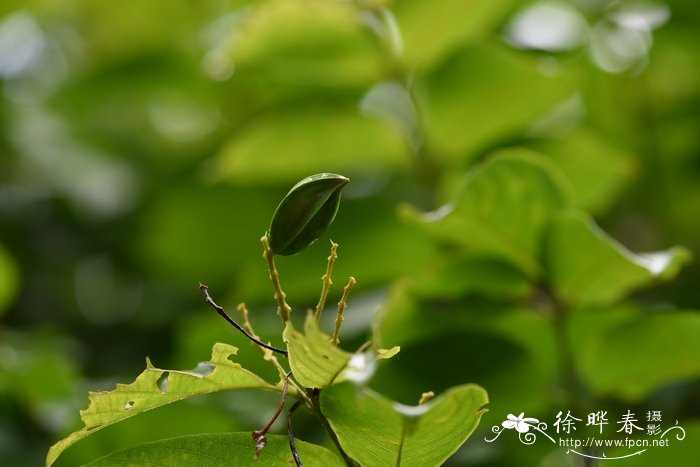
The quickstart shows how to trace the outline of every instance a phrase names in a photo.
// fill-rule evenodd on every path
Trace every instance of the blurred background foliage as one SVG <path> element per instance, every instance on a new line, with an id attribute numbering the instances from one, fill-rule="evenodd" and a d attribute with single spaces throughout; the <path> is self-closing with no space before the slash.
<path id="1" fill-rule="evenodd" d="M 700 346 L 700 266 L 687 260 L 700 251 L 700 8 L 695 1 L 525 0 L 355 0 L 178 1 L 6 0 L 0 3 L 0 457 L 5 465 L 40 465 L 49 445 L 76 427 L 89 389 L 113 389 L 115 382 L 130 382 L 143 368 L 146 354 L 161 368 L 193 368 L 218 340 L 238 345 L 243 365 L 274 378 L 257 353 L 204 304 L 196 285 L 203 281 L 228 309 L 246 300 L 258 333 L 279 343 L 279 324 L 258 243 L 278 202 L 295 181 L 314 172 L 339 172 L 352 179 L 329 237 L 340 243 L 334 300 L 348 274 L 359 279 L 347 313 L 343 345 L 352 350 L 368 337 L 372 314 L 381 306 L 384 345 L 402 345 L 401 357 L 381 367 L 372 386 L 403 403 L 416 403 L 421 392 L 476 381 L 488 390 L 492 403 L 479 431 L 450 462 L 456 465 L 561 465 L 564 451 L 542 443 L 526 448 L 513 437 L 489 445 L 481 440 L 511 412 L 551 421 L 559 410 L 608 410 L 611 418 L 628 410 L 663 410 L 666 425 L 677 419 L 689 432 L 685 442 L 635 461 L 642 465 L 690 465 L 698 459 Z M 243 393 L 198 398 L 150 413 L 104 430 L 67 451 L 58 465 L 75 465 L 129 444 L 189 433 L 246 430 L 262 425 L 276 405 L 274 394 Z M 277 262 L 297 319 L 316 302 L 329 245 L 324 239 L 301 254 Z M 299 415 L 297 433 L 303 440 L 324 442 L 311 417 Z M 633 256 L 631 252 L 664 250 L 676 244 L 687 246 L 651 256 Z M 498 243 L 503 230 L 516 244 Z M 453 199 L 453 211 L 434 211 Z"/>

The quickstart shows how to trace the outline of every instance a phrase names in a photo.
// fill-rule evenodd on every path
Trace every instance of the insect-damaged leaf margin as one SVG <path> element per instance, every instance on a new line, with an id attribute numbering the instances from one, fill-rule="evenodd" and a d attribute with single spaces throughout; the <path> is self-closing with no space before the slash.
<path id="1" fill-rule="evenodd" d="M 272 390 L 280 388 L 265 381 L 256 375 L 242 368 L 239 364 L 232 361 L 229 357 L 237 354 L 238 348 L 227 344 L 217 343 L 213 346 L 211 360 L 202 364 L 194 371 L 180 371 L 155 368 L 148 358 L 146 369 L 131 384 L 117 384 L 115 391 L 90 392 L 89 397 L 90 403 L 87 409 L 81 411 L 81 418 L 85 424 L 84 428 L 73 433 L 52 446 L 47 455 L 45 466 L 50 467 L 64 450 L 91 434 L 103 428 L 146 411 L 196 395 L 232 389 L 257 388 Z M 167 372 L 167 381 L 163 379 Z"/>

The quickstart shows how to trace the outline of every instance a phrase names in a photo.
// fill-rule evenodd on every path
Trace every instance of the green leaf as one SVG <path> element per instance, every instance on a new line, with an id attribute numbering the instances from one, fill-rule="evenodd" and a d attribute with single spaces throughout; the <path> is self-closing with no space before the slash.
<path id="1" fill-rule="evenodd" d="M 241 20 L 235 26 L 235 33 L 231 35 L 227 50 L 236 70 L 231 80 L 240 86 L 241 82 L 259 82 L 265 85 L 261 92 L 275 91 L 282 87 L 319 89 L 368 86 L 380 77 L 384 67 L 381 50 L 368 32 L 356 7 L 348 2 L 335 2 L 296 0 L 274 0 L 263 2 L 258 2 L 241 15 Z"/>
<path id="2" fill-rule="evenodd" d="M 424 97 L 426 142 L 430 152 L 443 160 L 446 164 L 464 166 L 473 160 L 479 150 L 508 138 L 525 132 L 534 119 L 550 110 L 574 91 L 569 78 L 561 72 L 548 77 L 541 72 L 533 58 L 499 44 L 485 43 L 466 48 L 426 78 Z"/>
<path id="3" fill-rule="evenodd" d="M 273 390 L 280 390 L 234 362 L 229 358 L 236 354 L 238 349 L 227 344 L 218 343 L 213 346 L 211 360 L 200 365 L 193 371 L 166 370 L 155 368 L 147 358 L 147 369 L 138 376 L 134 382 L 129 384 L 117 384 L 115 391 L 91 392 L 89 396 L 90 404 L 88 408 L 80 412 L 85 426 L 52 446 L 46 458 L 46 466 L 50 466 L 65 449 L 98 430 L 143 412 L 196 395 L 226 390 L 248 388 L 259 388 Z"/>
<path id="4" fill-rule="evenodd" d="M 433 2 L 427 2 L 423 0 L 402 0 L 392 7 L 403 39 L 404 59 L 409 65 L 427 69 L 438 63 L 457 48 L 483 38 L 492 31 L 510 10 L 513 4 L 512 0 L 493 1 L 489 0 L 457 0 Z"/>
<path id="5" fill-rule="evenodd" d="M 400 133 L 389 125 L 377 120 L 359 115 L 356 107 L 336 106 L 330 107 L 315 107 L 295 108 L 291 110 L 278 109 L 255 120 L 236 133 L 223 147 L 218 156 L 218 175 L 240 183 L 271 182 L 287 182 L 300 179 L 310 173 L 321 172 L 349 173 L 368 172 L 375 173 L 379 170 L 393 170 L 406 168 L 409 162 L 407 146 Z"/>
<path id="6" fill-rule="evenodd" d="M 278 206 L 273 216 L 269 230 L 270 247 L 273 254 L 282 255 L 290 255 L 298 253 L 317 240 L 333 221 L 338 209 L 342 190 L 350 180 L 342 175 L 326 173 L 320 173 L 305 178 L 299 182 L 291 189 Z"/>
<path id="7" fill-rule="evenodd" d="M 510 299 L 524 299 L 531 296 L 534 286 L 527 276 L 506 262 L 485 258 L 465 258 L 458 256 L 449 256 L 416 273 L 415 282 L 415 291 L 420 295 L 427 298 L 441 297 L 443 299 L 456 299 L 469 296 L 477 296 L 499 300 Z"/>
<path id="8" fill-rule="evenodd" d="M 321 392 L 321 410 L 328 419 L 342 446 L 349 456 L 366 466 L 427 466 L 440 465 L 462 445 L 476 428 L 488 402 L 488 396 L 482 387 L 469 384 L 452 388 L 421 406 L 405 406 L 387 399 L 367 389 L 362 389 L 351 383 L 341 383 Z"/>
<path id="9" fill-rule="evenodd" d="M 634 254 L 600 229 L 590 217 L 577 211 L 561 212 L 553 221 L 549 229 L 544 254 L 547 273 L 556 294 L 570 306 L 608 305 L 616 302 L 632 291 L 655 283 L 662 280 L 669 280 L 676 276 L 682 266 L 690 260 L 690 252 L 684 248 L 676 247 L 663 251 L 645 254 Z"/>
<path id="10" fill-rule="evenodd" d="M 192 435 L 146 443 L 120 450 L 90 463 L 85 467 L 133 466 L 154 467 L 228 467 L 233 466 L 240 467 L 251 466 L 288 467 L 294 463 L 286 436 L 274 435 L 267 435 L 267 444 L 257 461 L 253 456 L 255 449 L 249 432 L 242 433 L 221 433 Z M 323 447 L 301 441 L 295 439 L 295 444 L 301 460 L 305 466 L 331 467 L 335 466 L 342 467 L 344 463 L 340 457 Z"/>
<path id="11" fill-rule="evenodd" d="M 19 285 L 19 270 L 12 257 L 0 243 L 0 317 L 11 303 L 15 296 Z"/>
<path id="12" fill-rule="evenodd" d="M 564 138 L 551 139 L 537 143 L 535 147 L 552 158 L 570 181 L 573 188 L 574 203 L 576 207 L 586 211 L 601 212 L 608 208 L 616 199 L 634 175 L 636 165 L 632 155 L 615 146 L 591 129 L 581 128 Z"/>
<path id="13" fill-rule="evenodd" d="M 331 344 L 329 336 L 321 331 L 312 314 L 308 314 L 305 323 L 304 335 L 295 330 L 291 322 L 287 322 L 283 335 L 289 354 L 289 362 L 295 378 L 301 385 L 307 388 L 323 388 L 331 384 L 347 365 L 352 355 Z"/>
<path id="14" fill-rule="evenodd" d="M 634 402 L 638 402 L 659 386 L 700 376 L 700 338 L 700 314 L 696 311 L 657 311 L 629 309 L 603 309 L 596 310 L 580 310 L 572 314 L 569 326 L 574 346 L 580 350 L 576 353 L 577 365 L 586 382 L 597 394 L 621 397 Z"/>
<path id="15" fill-rule="evenodd" d="M 425 230 L 438 239 L 460 246 L 469 256 L 496 258 L 510 263 L 530 277 L 537 277 L 541 271 L 538 258 L 542 232 L 554 213 L 568 204 L 565 182 L 546 159 L 534 152 L 527 150 L 509 150 L 500 152 L 481 167 L 469 173 L 457 198 L 452 202 L 434 212 L 421 214 L 410 208 L 404 209 L 404 214 L 421 225 Z"/>

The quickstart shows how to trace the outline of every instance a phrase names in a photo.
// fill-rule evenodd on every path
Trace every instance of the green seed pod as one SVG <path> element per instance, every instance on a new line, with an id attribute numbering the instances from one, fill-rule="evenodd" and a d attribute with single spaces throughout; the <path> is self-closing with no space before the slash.
<path id="1" fill-rule="evenodd" d="M 342 190 L 349 181 L 346 177 L 340 175 L 328 173 L 322 173 L 310 176 L 302 180 L 292 188 L 278 206 L 273 216 L 268 233 L 270 248 L 274 254 L 286 256 L 295 254 L 301 251 L 317 240 L 332 222 L 338 209 Z"/>

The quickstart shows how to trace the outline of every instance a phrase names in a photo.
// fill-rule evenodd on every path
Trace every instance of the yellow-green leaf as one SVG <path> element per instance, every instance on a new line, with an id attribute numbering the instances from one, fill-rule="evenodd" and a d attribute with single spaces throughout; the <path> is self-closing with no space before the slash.
<path id="1" fill-rule="evenodd" d="M 634 254 L 607 234 L 588 216 L 583 213 L 574 210 L 561 213 L 554 217 L 548 232 L 545 250 L 545 263 L 549 279 L 559 297 L 572 306 L 596 305 L 596 306 L 613 304 L 632 291 L 665 280 L 671 280 L 691 257 L 689 251 L 678 246 L 665 251 L 643 254 Z"/>
<path id="2" fill-rule="evenodd" d="M 301 385 L 307 388 L 323 388 L 331 384 L 349 362 L 352 354 L 344 351 L 330 343 L 330 337 L 321 331 L 312 314 L 306 316 L 305 327 L 305 333 L 301 333 L 294 328 L 291 322 L 287 323 L 283 335 L 289 354 L 289 362 L 295 378 Z"/>
<path id="3" fill-rule="evenodd" d="M 90 404 L 87 409 L 81 411 L 81 417 L 85 426 L 52 446 L 46 458 L 47 467 L 51 465 L 64 450 L 89 435 L 103 428 L 143 412 L 196 395 L 226 390 L 247 388 L 278 389 L 234 362 L 229 358 L 237 353 L 237 348 L 227 344 L 218 343 L 213 346 L 211 361 L 201 363 L 195 370 L 189 371 L 165 370 L 156 368 L 147 359 L 147 368 L 131 384 L 118 384 L 114 391 L 91 392 L 89 396 Z"/>
<path id="4" fill-rule="evenodd" d="M 476 428 L 488 402 L 488 396 L 483 388 L 470 384 L 454 387 L 423 405 L 407 406 L 389 400 L 367 389 L 360 388 L 353 383 L 340 383 L 321 392 L 321 410 L 328 419 L 345 452 L 362 465 L 376 467 L 386 466 L 419 467 L 440 465 L 462 445 Z"/>
<path id="5" fill-rule="evenodd" d="M 553 214 L 569 204 L 566 182 L 547 159 L 533 151 L 516 149 L 503 151 L 490 159 L 486 164 L 468 174 L 459 194 L 455 200 L 434 212 L 422 214 L 409 208 L 403 212 L 410 219 L 418 222 L 421 227 L 436 238 L 459 246 L 467 254 L 474 257 L 483 257 L 505 260 L 532 278 L 541 274 L 541 267 L 538 259 L 542 233 Z"/>

